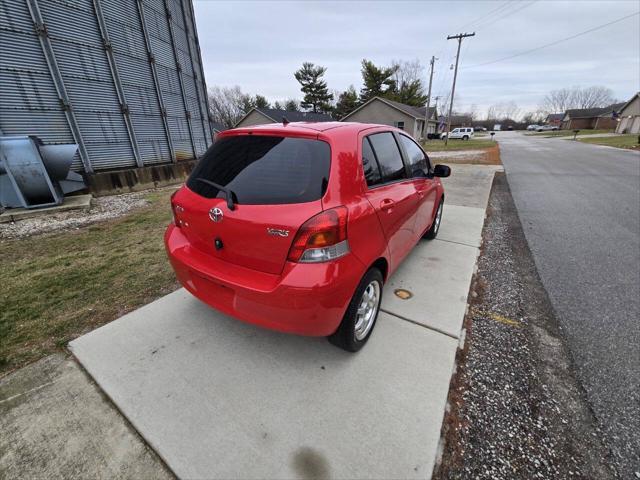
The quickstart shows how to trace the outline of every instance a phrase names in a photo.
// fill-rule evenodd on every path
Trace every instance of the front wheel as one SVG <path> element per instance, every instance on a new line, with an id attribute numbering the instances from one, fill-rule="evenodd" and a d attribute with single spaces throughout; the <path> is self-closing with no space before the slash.
<path id="1" fill-rule="evenodd" d="M 463 136 L 463 140 L 469 140 L 469 136 L 465 136 L 467 135 Z"/>
<path id="2" fill-rule="evenodd" d="M 437 211 L 433 222 L 429 230 L 425 233 L 423 237 L 430 240 L 435 239 L 438 233 L 441 222 L 442 217 L 443 205 L 443 199 L 441 199 L 439 203 Z"/>
<path id="3" fill-rule="evenodd" d="M 355 352 L 361 349 L 370 337 L 377 318 L 382 297 L 383 283 L 383 276 L 377 268 L 370 268 L 362 278 L 351 300 L 340 325 L 335 333 L 327 338 L 331 343 L 347 351 Z"/>

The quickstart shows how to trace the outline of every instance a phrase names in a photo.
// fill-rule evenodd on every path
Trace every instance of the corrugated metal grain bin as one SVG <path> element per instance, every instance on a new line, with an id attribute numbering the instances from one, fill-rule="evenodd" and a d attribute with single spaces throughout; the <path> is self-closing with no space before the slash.
<path id="1" fill-rule="evenodd" d="M 141 167 L 196 158 L 202 154 L 212 142 L 212 130 L 208 116 L 206 90 L 191 0 L 0 0 L 0 129 L 4 135 L 36 135 L 46 143 L 78 143 L 79 152 L 72 168 L 89 173 L 104 170 Z"/>

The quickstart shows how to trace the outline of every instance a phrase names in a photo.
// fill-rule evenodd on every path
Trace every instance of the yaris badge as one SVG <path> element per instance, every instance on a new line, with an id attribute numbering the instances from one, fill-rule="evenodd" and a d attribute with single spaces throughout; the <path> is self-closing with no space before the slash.
<path id="1" fill-rule="evenodd" d="M 222 221 L 224 215 L 221 209 L 216 207 L 212 208 L 209 212 L 209 216 L 212 221 L 218 223 Z"/>

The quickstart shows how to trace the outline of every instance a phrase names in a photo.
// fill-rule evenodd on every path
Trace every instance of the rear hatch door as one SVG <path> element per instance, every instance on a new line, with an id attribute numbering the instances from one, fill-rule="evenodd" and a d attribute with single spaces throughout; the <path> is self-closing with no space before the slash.
<path id="1" fill-rule="evenodd" d="M 187 186 L 174 197 L 174 202 L 180 206 L 181 228 L 193 247 L 207 254 L 234 264 L 267 273 L 280 274 L 286 261 L 291 244 L 299 227 L 311 217 L 322 211 L 321 199 L 327 186 L 330 166 L 330 149 L 327 143 L 316 139 L 265 135 L 232 135 L 219 139 L 199 162 L 187 182 Z M 208 182 L 212 182 L 225 189 L 215 188 Z M 231 206 L 227 198 L 229 194 L 232 198 Z"/>

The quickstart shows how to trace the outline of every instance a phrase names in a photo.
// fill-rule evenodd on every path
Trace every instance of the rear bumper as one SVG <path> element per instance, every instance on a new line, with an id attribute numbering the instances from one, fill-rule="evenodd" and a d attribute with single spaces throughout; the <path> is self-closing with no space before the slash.
<path id="1" fill-rule="evenodd" d="M 366 268 L 354 255 L 350 254 L 331 262 L 314 264 L 301 264 L 286 262 L 281 275 L 268 274 L 229 263 L 210 256 L 191 246 L 187 239 L 175 225 L 171 224 L 165 232 L 165 244 L 170 261 L 181 284 L 197 298 L 218 310 L 241 320 L 275 330 L 309 336 L 328 336 L 336 330 Z"/>

